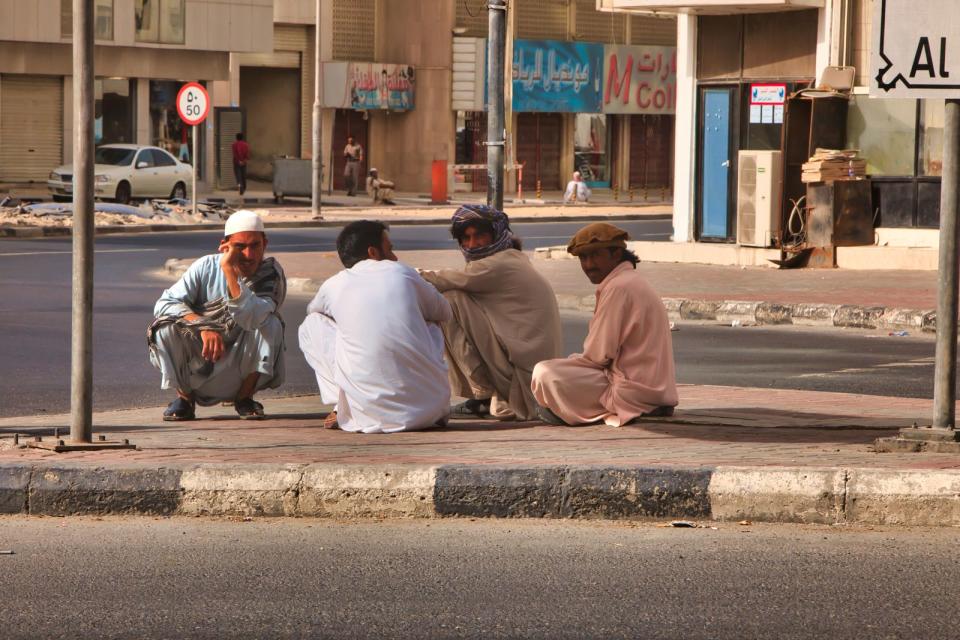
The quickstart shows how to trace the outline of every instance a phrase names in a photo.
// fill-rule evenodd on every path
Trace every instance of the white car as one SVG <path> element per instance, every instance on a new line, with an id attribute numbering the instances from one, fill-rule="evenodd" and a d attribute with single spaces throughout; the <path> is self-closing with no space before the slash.
<path id="1" fill-rule="evenodd" d="M 186 198 L 192 184 L 192 167 L 179 161 L 168 152 L 158 147 L 127 144 L 111 144 L 98 147 L 95 153 L 95 197 L 99 199 L 110 199 L 125 204 L 136 198 Z M 55 169 L 49 176 L 48 187 L 55 201 L 69 201 L 73 196 L 73 174 L 72 165 L 65 165 Z"/>

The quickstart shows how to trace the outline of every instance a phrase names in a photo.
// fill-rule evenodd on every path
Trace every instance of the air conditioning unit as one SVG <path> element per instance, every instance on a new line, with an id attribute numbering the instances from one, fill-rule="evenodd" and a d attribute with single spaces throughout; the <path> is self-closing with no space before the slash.
<path id="1" fill-rule="evenodd" d="M 782 155 L 780 151 L 741 150 L 738 157 L 737 235 L 738 244 L 746 246 L 768 247 L 773 245 L 773 240 L 779 236 L 780 230 L 782 190 Z"/>

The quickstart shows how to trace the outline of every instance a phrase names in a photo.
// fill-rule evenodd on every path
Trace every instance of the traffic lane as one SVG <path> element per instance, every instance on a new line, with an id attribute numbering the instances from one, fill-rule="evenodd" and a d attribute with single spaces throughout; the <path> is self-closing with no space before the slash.
<path id="1" fill-rule="evenodd" d="M 652 522 L 626 523 L 541 520 L 457 519 L 333 522 L 324 520 L 92 518 L 63 519 L 0 517 L 2 548 L 15 552 L 0 558 L 7 588 L 0 605 L 5 638 L 137 637 L 142 638 L 278 637 L 637 638 L 955 638 L 960 612 L 932 594 L 953 594 L 960 586 L 954 532 L 944 530 L 714 523 L 695 529 L 663 528 Z"/>
<path id="2" fill-rule="evenodd" d="M 216 250 L 222 231 L 205 231 L 123 234 L 98 236 L 95 244 L 100 256 L 109 251 L 132 251 L 152 249 L 160 252 L 163 258 L 201 255 Z M 271 249 L 275 251 L 335 251 L 335 240 L 342 227 L 293 229 L 269 229 L 267 233 Z M 456 246 L 450 235 L 448 225 L 392 225 L 390 234 L 398 250 L 450 249 Z M 512 225 L 513 230 L 523 241 L 526 249 L 566 244 L 572 235 L 589 222 L 547 222 L 543 223 L 525 223 Z M 12 239 L 0 241 L 0 265 L 12 258 L 41 253 L 50 257 L 57 255 L 71 255 L 71 238 L 41 238 L 37 239 Z M 630 233 L 635 240 L 667 241 L 672 233 L 672 222 L 668 220 L 633 220 L 614 222 Z"/>

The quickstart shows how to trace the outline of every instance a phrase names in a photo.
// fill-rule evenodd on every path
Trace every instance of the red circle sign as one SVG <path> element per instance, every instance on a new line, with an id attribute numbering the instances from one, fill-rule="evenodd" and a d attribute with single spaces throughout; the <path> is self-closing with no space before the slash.
<path id="1" fill-rule="evenodd" d="M 203 122 L 208 116 L 210 105 L 209 95 L 204 87 L 198 83 L 192 82 L 182 86 L 178 93 L 177 100 L 177 107 L 178 113 L 181 118 L 186 124 L 194 126 Z"/>

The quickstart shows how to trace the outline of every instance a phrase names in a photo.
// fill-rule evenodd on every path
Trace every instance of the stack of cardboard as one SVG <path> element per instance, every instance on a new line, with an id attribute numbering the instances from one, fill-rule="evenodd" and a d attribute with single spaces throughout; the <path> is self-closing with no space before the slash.
<path id="1" fill-rule="evenodd" d="M 856 177 L 864 177 L 866 173 L 866 161 L 858 156 L 859 151 L 855 149 L 845 150 L 835 150 L 818 148 L 813 156 L 807 162 L 802 165 L 802 174 L 801 178 L 804 183 L 821 182 L 831 182 L 837 179 Z"/>

